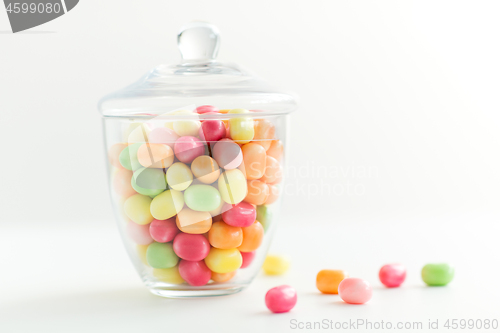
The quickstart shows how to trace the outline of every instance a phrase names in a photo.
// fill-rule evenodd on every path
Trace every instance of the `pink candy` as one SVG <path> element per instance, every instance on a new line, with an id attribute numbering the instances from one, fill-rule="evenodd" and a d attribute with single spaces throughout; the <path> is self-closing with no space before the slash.
<path id="1" fill-rule="evenodd" d="M 236 227 L 247 227 L 251 225 L 255 222 L 256 218 L 256 210 L 254 206 L 249 203 L 245 202 L 240 202 L 238 205 L 224 204 L 222 211 L 222 218 L 226 224 Z"/>
<path id="2" fill-rule="evenodd" d="M 341 299 L 347 303 L 354 304 L 363 304 L 370 300 L 372 296 L 372 289 L 369 283 L 363 279 L 357 278 L 346 278 L 341 281 L 338 288 L 338 292 Z"/>
<path id="3" fill-rule="evenodd" d="M 213 157 L 217 162 L 219 166 L 227 170 L 234 169 L 238 167 L 243 161 L 243 155 L 241 149 L 239 145 L 233 141 L 229 139 L 222 139 L 216 143 L 213 147 L 212 151 Z"/>
<path id="4" fill-rule="evenodd" d="M 172 241 L 179 232 L 180 232 L 176 225 L 175 217 L 167 220 L 153 220 L 149 226 L 149 232 L 151 236 L 155 241 L 160 243 L 164 243 Z"/>
<path id="5" fill-rule="evenodd" d="M 191 163 L 195 158 L 199 156 L 204 155 L 205 151 L 205 147 L 203 143 L 198 138 L 191 136 L 183 136 L 178 139 L 175 143 L 174 147 L 174 151 L 175 155 L 180 162 L 187 163 Z"/>
<path id="6" fill-rule="evenodd" d="M 199 114 L 210 113 L 214 112 L 214 113 L 219 111 L 216 107 L 209 105 L 203 105 L 196 108 L 196 112 Z"/>
<path id="7" fill-rule="evenodd" d="M 173 249 L 177 256 L 178 256 L 182 259 L 192 261 L 198 261 L 202 260 L 209 254 L 210 248 L 210 244 L 207 238 L 200 234 L 193 234 L 179 233 L 175 238 L 173 242 Z"/>
<path id="8" fill-rule="evenodd" d="M 181 260 L 178 267 L 179 273 L 184 280 L 189 284 L 193 286 L 202 286 L 208 283 L 211 278 L 211 271 L 207 266 L 204 261 L 193 261 Z"/>
<path id="9" fill-rule="evenodd" d="M 379 279 L 385 286 L 390 288 L 395 287 L 399 287 L 404 281 L 406 277 L 406 270 L 404 266 L 400 264 L 389 264 L 382 267 L 379 272 Z"/>
<path id="10" fill-rule="evenodd" d="M 170 146 L 173 150 L 176 140 L 180 138 L 179 137 L 174 131 L 168 128 L 164 127 L 159 127 L 161 128 L 156 128 L 151 131 L 148 136 L 149 143 L 162 144 L 166 144 Z"/>
<path id="11" fill-rule="evenodd" d="M 253 261 L 255 257 L 256 253 L 256 251 L 251 251 L 253 252 L 240 252 L 242 257 L 242 266 L 241 264 L 240 268 L 245 268 L 249 266 Z"/>
<path id="12" fill-rule="evenodd" d="M 266 293 L 265 300 L 266 305 L 271 312 L 277 313 L 281 313 L 290 311 L 297 303 L 297 294 L 294 288 L 290 286 L 286 285 L 282 285 L 271 289 Z"/>
<path id="13" fill-rule="evenodd" d="M 226 137 L 226 128 L 224 123 L 220 120 L 205 120 L 201 125 L 199 132 L 199 136 L 201 140 L 209 142 L 215 142 L 220 140 Z"/>
<path id="14" fill-rule="evenodd" d="M 127 225 L 126 229 L 129 236 L 136 244 L 143 245 L 147 245 L 153 242 L 153 238 L 151 236 L 149 232 L 149 226 L 147 225 L 140 225 L 131 221 L 127 223 Z"/>

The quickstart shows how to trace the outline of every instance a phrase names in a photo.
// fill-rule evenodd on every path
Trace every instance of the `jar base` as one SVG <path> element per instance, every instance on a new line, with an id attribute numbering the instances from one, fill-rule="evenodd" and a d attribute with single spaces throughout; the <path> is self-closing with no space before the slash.
<path id="1" fill-rule="evenodd" d="M 239 292 L 246 288 L 246 285 L 240 285 L 234 286 L 226 288 L 221 288 L 218 286 L 214 288 L 210 288 L 210 286 L 202 287 L 197 287 L 201 289 L 195 289 L 189 290 L 178 288 L 178 289 L 170 287 L 162 287 L 160 286 L 149 288 L 150 292 L 155 295 L 168 298 L 186 298 L 205 297 L 222 296 L 234 294 Z"/>

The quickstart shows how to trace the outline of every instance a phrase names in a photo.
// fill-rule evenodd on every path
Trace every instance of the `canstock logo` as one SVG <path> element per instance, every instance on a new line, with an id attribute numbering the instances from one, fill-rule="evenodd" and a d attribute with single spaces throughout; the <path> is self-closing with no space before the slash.
<path id="1" fill-rule="evenodd" d="M 36 1 L 30 0 L 4 0 L 5 6 L 13 33 L 29 29 L 55 19 L 65 14 L 75 7 L 80 0 L 40 0 Z"/>

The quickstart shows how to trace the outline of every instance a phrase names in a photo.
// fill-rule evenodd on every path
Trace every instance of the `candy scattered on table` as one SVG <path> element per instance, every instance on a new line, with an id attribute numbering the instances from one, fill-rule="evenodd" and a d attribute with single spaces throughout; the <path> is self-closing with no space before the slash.
<path id="1" fill-rule="evenodd" d="M 338 293 L 342 300 L 347 303 L 352 304 L 363 304 L 367 302 L 371 299 L 372 295 L 372 289 L 369 283 L 363 279 L 357 278 L 346 278 L 341 281 L 338 287 Z"/>
<path id="2" fill-rule="evenodd" d="M 266 275 L 282 275 L 287 272 L 290 266 L 290 259 L 286 256 L 272 255 L 268 255 L 266 258 L 262 267 Z"/>
<path id="3" fill-rule="evenodd" d="M 268 309 L 274 313 L 282 313 L 290 311 L 296 305 L 297 301 L 297 295 L 296 291 L 293 287 L 286 285 L 282 285 L 271 289 L 266 293 L 265 298 L 265 303 Z"/>
<path id="4" fill-rule="evenodd" d="M 382 284 L 389 288 L 398 287 L 405 281 L 406 275 L 406 269 L 403 265 L 399 264 L 387 264 L 382 267 L 379 272 L 379 278 Z"/>
<path id="5" fill-rule="evenodd" d="M 422 279 L 427 285 L 432 286 L 445 286 L 453 280 L 455 271 L 454 267 L 449 264 L 445 263 L 437 263 L 435 264 L 428 264 L 423 267 L 421 273 Z"/>
<path id="6" fill-rule="evenodd" d="M 322 270 L 317 274 L 316 281 L 316 286 L 319 291 L 326 294 L 338 294 L 338 289 L 339 285 L 344 279 L 348 277 L 348 272 L 341 270 Z"/>

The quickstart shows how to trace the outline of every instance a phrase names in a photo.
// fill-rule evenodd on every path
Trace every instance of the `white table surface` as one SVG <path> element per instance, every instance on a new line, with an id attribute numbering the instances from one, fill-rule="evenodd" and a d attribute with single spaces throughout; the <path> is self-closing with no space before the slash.
<path id="1" fill-rule="evenodd" d="M 374 221 L 368 219 L 318 222 L 317 218 L 284 221 L 278 229 L 270 252 L 288 254 L 292 259 L 292 267 L 286 275 L 278 277 L 258 276 L 252 285 L 241 293 L 230 296 L 192 299 L 165 299 L 152 295 L 145 289 L 128 260 L 113 223 L 108 221 L 61 225 L 13 223 L 0 228 L 0 248 L 2 267 L 0 278 L 0 332 L 172 332 L 268 332 L 313 331 L 293 327 L 292 320 L 303 323 L 330 320 L 334 323 L 360 319 L 374 322 L 423 322 L 422 332 L 428 331 L 428 320 L 439 320 L 440 332 L 449 331 L 442 327 L 447 319 L 500 319 L 500 304 L 498 256 L 500 252 L 498 213 L 462 216 L 440 216 L 431 218 L 393 219 Z M 325 268 L 348 270 L 351 276 L 366 278 L 374 288 L 373 299 L 365 305 L 350 305 L 343 303 L 337 295 L 322 295 L 315 289 L 315 274 Z M 268 288 L 288 283 L 298 290 L 298 303 L 290 313 L 272 315 L 265 307 L 264 296 Z M 456 277 L 448 287 L 425 287 L 420 278 L 420 269 L 426 262 L 453 262 L 456 267 Z M 378 280 L 377 275 L 380 266 L 390 262 L 402 262 L 408 267 L 406 283 L 400 289 L 385 289 Z M 360 332 L 385 331 L 367 329 L 361 326 L 352 331 Z M 336 331 L 324 328 L 317 331 Z"/>

